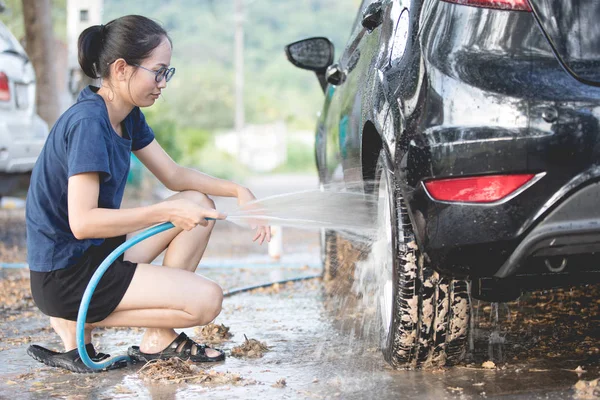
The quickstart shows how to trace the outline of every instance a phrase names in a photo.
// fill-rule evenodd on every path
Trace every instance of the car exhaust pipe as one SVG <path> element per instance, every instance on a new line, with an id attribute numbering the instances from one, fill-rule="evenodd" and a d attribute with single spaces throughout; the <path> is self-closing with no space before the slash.
<path id="1" fill-rule="evenodd" d="M 566 267 L 568 262 L 566 258 L 563 257 L 562 260 L 561 264 L 557 267 L 553 267 L 551 261 L 547 257 L 544 261 L 547 268 L 550 272 L 557 273 L 562 272 Z"/>

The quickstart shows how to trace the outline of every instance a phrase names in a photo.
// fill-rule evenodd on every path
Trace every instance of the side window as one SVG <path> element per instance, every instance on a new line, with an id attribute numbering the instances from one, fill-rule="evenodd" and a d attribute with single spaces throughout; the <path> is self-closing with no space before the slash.
<path id="1" fill-rule="evenodd" d="M 0 22 L 0 52 L 8 50 L 13 50 L 23 54 L 26 54 L 22 46 L 12 34 L 6 26 Z"/>
<path id="2" fill-rule="evenodd" d="M 8 33 L 4 27 L 0 25 L 0 52 L 3 52 L 12 48 L 11 42 Z"/>

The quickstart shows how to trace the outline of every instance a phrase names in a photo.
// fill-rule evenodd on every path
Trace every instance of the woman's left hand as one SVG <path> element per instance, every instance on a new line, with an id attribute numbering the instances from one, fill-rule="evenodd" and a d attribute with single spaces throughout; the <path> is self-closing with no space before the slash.
<path id="1" fill-rule="evenodd" d="M 253 239 L 253 241 L 259 240 L 259 244 L 262 244 L 265 240 L 270 243 L 271 235 L 271 231 L 269 225 L 255 224 L 251 224 L 252 229 L 256 229 L 256 233 Z M 257 199 L 249 189 L 244 188 L 239 190 L 238 191 L 238 195 L 237 197 L 239 206 L 243 206 Z M 243 207 L 250 210 L 251 210 L 253 206 Z"/>

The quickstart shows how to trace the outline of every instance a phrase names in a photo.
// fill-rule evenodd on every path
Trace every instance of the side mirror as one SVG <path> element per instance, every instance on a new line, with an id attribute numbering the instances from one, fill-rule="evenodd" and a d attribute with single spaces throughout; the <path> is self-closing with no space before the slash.
<path id="1" fill-rule="evenodd" d="M 289 61 L 298 68 L 310 70 L 315 72 L 324 91 L 327 84 L 325 78 L 325 70 L 333 63 L 334 53 L 334 45 L 329 39 L 322 37 L 314 37 L 295 42 L 285 46 L 285 52 Z"/>
<path id="2" fill-rule="evenodd" d="M 333 62 L 334 50 L 333 44 L 326 38 L 320 37 L 316 37 L 295 42 L 290 44 L 285 47 L 286 54 L 289 61 L 296 66 L 300 68 L 316 71 L 325 70 Z"/>
<path id="3" fill-rule="evenodd" d="M 376 28 L 383 22 L 383 18 L 382 1 L 376 1 L 368 6 L 363 14 L 362 25 L 368 32 L 372 32 Z"/>

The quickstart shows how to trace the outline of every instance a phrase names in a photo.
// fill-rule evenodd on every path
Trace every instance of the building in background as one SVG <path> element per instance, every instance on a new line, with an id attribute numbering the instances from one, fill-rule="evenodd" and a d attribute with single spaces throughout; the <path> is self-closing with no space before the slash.
<path id="1" fill-rule="evenodd" d="M 68 86 L 71 98 L 70 105 L 74 102 L 79 92 L 88 84 L 97 83 L 92 79 L 86 76 L 81 69 L 78 62 L 78 39 L 81 32 L 90 26 L 97 25 L 102 23 L 103 9 L 103 0 L 67 0 L 67 29 L 68 59 L 67 63 L 69 80 Z"/>
<path id="2" fill-rule="evenodd" d="M 240 162 L 248 167 L 253 171 L 260 172 L 266 172 L 274 169 L 285 162 L 287 157 L 287 129 L 284 122 L 281 121 L 270 124 L 256 125 L 247 125 L 240 131 L 235 130 L 215 136 L 215 144 L 217 148 L 236 157 Z"/>

